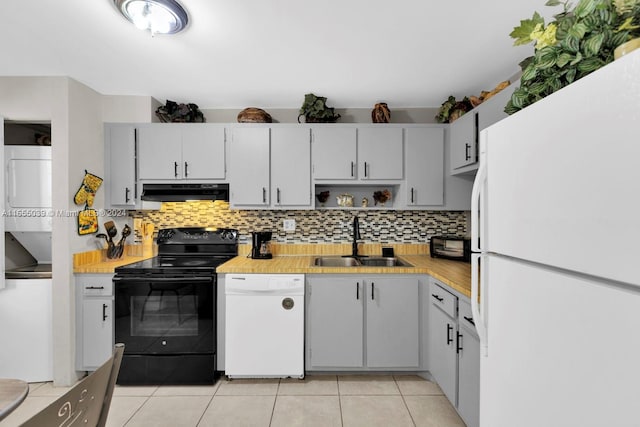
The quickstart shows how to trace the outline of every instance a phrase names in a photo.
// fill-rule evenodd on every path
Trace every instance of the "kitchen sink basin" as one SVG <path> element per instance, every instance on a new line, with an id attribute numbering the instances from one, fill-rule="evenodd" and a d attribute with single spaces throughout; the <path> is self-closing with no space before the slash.
<path id="1" fill-rule="evenodd" d="M 329 256 L 322 257 L 317 257 L 314 259 L 313 266 L 334 267 L 412 267 L 414 266 L 395 257 L 351 257 Z"/>
<path id="2" fill-rule="evenodd" d="M 319 257 L 315 258 L 313 266 L 336 267 L 348 267 L 361 266 L 361 265 L 358 259 L 353 257 L 342 257 L 337 256 L 333 257 Z"/>
<path id="3" fill-rule="evenodd" d="M 401 260 L 395 257 L 370 257 L 366 258 L 360 258 L 359 260 L 363 266 L 369 266 L 392 267 L 396 266 L 403 267 L 412 267 L 414 266 Z"/>

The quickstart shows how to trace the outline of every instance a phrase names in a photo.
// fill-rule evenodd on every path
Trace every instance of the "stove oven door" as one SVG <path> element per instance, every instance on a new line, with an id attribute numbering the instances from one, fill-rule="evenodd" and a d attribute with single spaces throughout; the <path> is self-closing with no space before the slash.
<path id="1" fill-rule="evenodd" d="M 115 301 L 115 342 L 125 343 L 125 355 L 174 355 L 215 354 L 216 333 L 214 308 L 215 304 L 215 276 L 191 277 L 136 277 L 115 275 L 114 279 Z"/>

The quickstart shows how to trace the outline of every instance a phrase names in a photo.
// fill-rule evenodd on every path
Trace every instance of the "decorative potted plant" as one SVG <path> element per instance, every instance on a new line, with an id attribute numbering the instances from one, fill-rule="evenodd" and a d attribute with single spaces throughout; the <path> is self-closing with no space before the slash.
<path id="1" fill-rule="evenodd" d="M 563 11 L 554 16 L 555 20 L 547 24 L 536 11 L 531 19 L 522 20 L 519 26 L 514 28 L 510 36 L 515 39 L 514 46 L 535 42 L 534 55 L 521 62 L 522 72 L 520 87 L 516 89 L 505 109 L 506 114 L 512 114 L 613 61 L 615 48 L 640 35 L 640 0 L 580 0 L 573 9 L 568 1 L 548 0 L 546 6 L 563 6 Z"/>
<path id="2" fill-rule="evenodd" d="M 305 100 L 299 111 L 298 122 L 300 122 L 300 117 L 304 115 L 306 123 L 335 123 L 340 118 L 340 114 L 335 113 L 334 108 L 326 106 L 327 97 L 319 97 L 311 93 L 305 95 Z"/>

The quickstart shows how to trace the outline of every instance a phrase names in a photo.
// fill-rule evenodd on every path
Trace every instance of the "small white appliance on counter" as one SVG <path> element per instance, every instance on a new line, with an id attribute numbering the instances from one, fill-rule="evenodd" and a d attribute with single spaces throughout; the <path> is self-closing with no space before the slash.
<path id="1" fill-rule="evenodd" d="M 275 275 L 251 274 L 227 274 L 225 278 L 225 298 L 226 302 L 225 325 L 225 373 L 230 378 L 304 378 L 304 275 L 279 274 Z"/>
<path id="2" fill-rule="evenodd" d="M 637 164 L 640 157 L 640 50 L 623 57 L 484 130 L 480 142 L 480 164 L 472 195 L 472 251 L 472 295 L 473 315 L 481 342 L 480 419 L 481 427 L 600 426 L 633 427 L 640 425 L 638 402 L 640 379 L 640 274 L 638 270 L 640 233 L 640 169 Z"/>

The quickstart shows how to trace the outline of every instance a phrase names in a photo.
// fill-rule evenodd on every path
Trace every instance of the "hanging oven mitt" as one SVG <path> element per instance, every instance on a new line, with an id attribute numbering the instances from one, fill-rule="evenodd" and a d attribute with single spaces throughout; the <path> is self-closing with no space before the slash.
<path id="1" fill-rule="evenodd" d="M 93 174 L 89 173 L 85 169 L 85 175 L 82 184 L 77 192 L 74 197 L 74 202 L 79 205 L 84 204 L 90 207 L 93 205 L 95 194 L 102 183 L 103 179 Z"/>
<path id="2" fill-rule="evenodd" d="M 97 211 L 94 209 L 89 209 L 87 205 L 86 208 L 78 213 L 78 234 L 81 235 L 89 234 L 97 232 L 99 227 L 98 222 Z"/>

